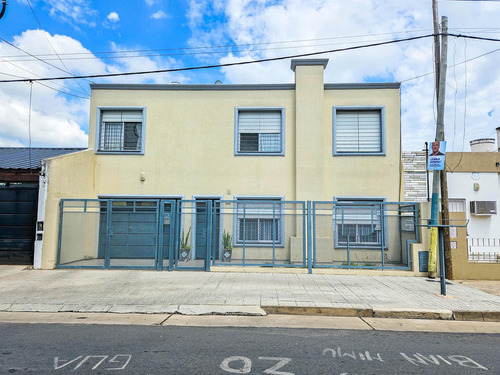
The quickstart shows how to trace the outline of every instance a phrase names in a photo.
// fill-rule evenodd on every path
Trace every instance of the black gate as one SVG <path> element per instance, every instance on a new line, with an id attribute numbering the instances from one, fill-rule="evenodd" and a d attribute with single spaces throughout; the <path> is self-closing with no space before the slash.
<path id="1" fill-rule="evenodd" d="M 0 264 L 33 264 L 34 244 L 36 229 L 35 230 L 37 216 L 38 194 L 38 185 L 31 183 L 19 183 L 6 186 L 0 186 Z"/>

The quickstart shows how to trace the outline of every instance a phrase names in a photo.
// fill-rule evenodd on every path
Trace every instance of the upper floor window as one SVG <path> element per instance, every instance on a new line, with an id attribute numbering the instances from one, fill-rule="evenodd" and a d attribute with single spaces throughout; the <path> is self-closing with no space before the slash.
<path id="1" fill-rule="evenodd" d="M 284 155 L 284 108 L 260 108 L 258 109 L 236 108 L 235 118 L 235 155 L 252 155 L 256 154 L 269 155 Z"/>
<path id="2" fill-rule="evenodd" d="M 144 122 L 143 109 L 121 109 L 117 110 L 111 109 L 99 109 L 99 124 L 97 133 L 98 137 L 98 152 L 123 153 L 144 153 Z"/>
<path id="3" fill-rule="evenodd" d="M 378 107 L 355 108 L 349 107 L 334 107 L 333 112 L 333 151 L 334 155 L 385 155 L 385 115 L 384 108 Z"/>

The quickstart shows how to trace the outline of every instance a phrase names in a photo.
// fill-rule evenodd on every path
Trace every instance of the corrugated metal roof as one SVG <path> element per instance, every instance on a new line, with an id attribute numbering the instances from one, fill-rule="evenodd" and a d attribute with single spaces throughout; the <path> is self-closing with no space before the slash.
<path id="1" fill-rule="evenodd" d="M 8 147 L 4 148 L 0 147 L 0 169 L 36 169 L 41 167 L 41 160 L 52 157 L 84 150 L 86 148 L 36 148 L 12 147 Z"/>

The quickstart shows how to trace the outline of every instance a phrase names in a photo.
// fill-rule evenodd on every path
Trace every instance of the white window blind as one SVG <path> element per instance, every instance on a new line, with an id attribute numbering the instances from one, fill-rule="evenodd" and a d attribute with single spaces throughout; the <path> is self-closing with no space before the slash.
<path id="1" fill-rule="evenodd" d="M 382 143 L 381 110 L 336 110 L 335 133 L 336 149 L 337 153 L 361 153 L 382 152 Z"/>
<path id="2" fill-rule="evenodd" d="M 281 206 L 280 201 L 258 202 L 245 202 L 245 200 L 238 200 L 238 215 L 244 215 L 251 218 L 262 217 L 266 217 L 273 218 L 273 211 L 275 217 L 279 216 L 281 211 Z"/>
<path id="3" fill-rule="evenodd" d="M 239 111 L 238 127 L 239 133 L 281 133 L 281 111 Z"/>
<path id="4" fill-rule="evenodd" d="M 141 110 L 133 111 L 102 111 L 102 122 L 137 122 L 142 123 L 143 118 L 143 114 Z"/>
<path id="5" fill-rule="evenodd" d="M 380 230 L 380 206 L 359 206 L 337 205 L 335 208 L 335 219 L 338 225 L 347 224 L 362 224 L 369 225 L 373 226 L 375 230 Z"/>
<path id="6" fill-rule="evenodd" d="M 268 110 L 264 111 L 254 111 L 240 110 L 238 113 L 238 152 L 269 152 L 273 153 L 282 151 L 281 139 L 282 125 L 282 111 L 272 111 Z"/>

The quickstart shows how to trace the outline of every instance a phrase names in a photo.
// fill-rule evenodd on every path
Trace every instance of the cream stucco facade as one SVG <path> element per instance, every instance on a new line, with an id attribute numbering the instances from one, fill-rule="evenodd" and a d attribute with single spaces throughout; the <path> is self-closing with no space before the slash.
<path id="1" fill-rule="evenodd" d="M 60 199 L 96 199 L 102 197 L 176 197 L 187 199 L 199 197 L 214 197 L 230 201 L 238 197 L 278 197 L 286 201 L 332 201 L 335 197 L 381 198 L 388 202 L 400 202 L 400 177 L 401 137 L 399 84 L 325 84 L 323 76 L 328 60 L 293 60 L 292 65 L 295 75 L 295 84 L 267 85 L 144 85 L 95 84 L 91 86 L 89 145 L 85 151 L 46 160 L 42 185 L 46 199 L 43 203 L 44 234 L 37 244 L 36 268 L 50 269 L 56 267 L 59 238 Z M 238 108 L 275 108 L 283 112 L 284 118 L 282 153 L 274 155 L 238 155 L 235 113 Z M 376 155 L 359 153 L 334 155 L 334 107 L 352 109 L 376 108 L 381 114 L 381 152 Z M 110 153 L 99 153 L 99 135 L 96 136 L 102 110 L 140 108 L 144 116 L 144 148 L 140 154 Z M 97 238 L 83 234 L 96 231 L 95 227 L 84 228 L 75 221 L 75 232 L 79 232 L 77 243 L 72 246 L 86 248 L 88 240 L 95 244 Z M 292 238 L 287 238 L 284 248 L 291 247 Z"/>

